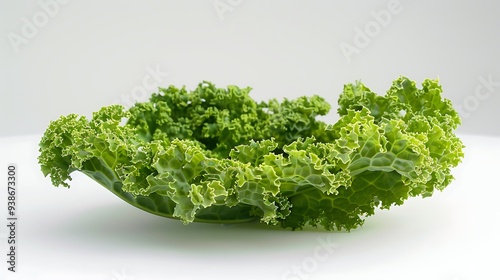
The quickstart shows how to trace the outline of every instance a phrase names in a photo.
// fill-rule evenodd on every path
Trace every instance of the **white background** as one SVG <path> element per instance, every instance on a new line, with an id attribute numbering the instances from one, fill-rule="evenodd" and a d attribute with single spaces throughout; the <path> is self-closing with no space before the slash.
<path id="1" fill-rule="evenodd" d="M 155 1 L 55 1 L 2 1 L 0 5 L 0 140 L 2 171 L 10 163 L 18 164 L 20 185 L 19 274 L 7 274 L 4 261 L 6 226 L 0 227 L 0 279 L 95 279 L 131 280 L 176 278 L 207 279 L 282 279 L 296 265 L 307 272 L 302 279 L 435 279 L 440 280 L 495 279 L 500 275 L 491 256 L 500 250 L 498 239 L 498 184 L 494 176 L 498 171 L 500 127 L 497 123 L 500 105 L 500 41 L 498 37 L 500 1 L 284 1 L 243 0 Z M 332 123 L 336 120 L 336 102 L 344 84 L 360 80 L 377 93 L 383 93 L 399 75 L 405 75 L 419 83 L 426 78 L 439 78 L 446 96 L 460 112 L 464 122 L 458 131 L 467 145 L 465 161 L 454 172 L 458 178 L 447 190 L 427 199 L 414 198 L 401 207 L 381 212 L 368 219 L 364 227 L 350 233 L 328 233 L 312 230 L 297 232 L 272 230 L 256 225 L 220 226 L 196 224 L 185 227 L 179 222 L 152 216 L 127 205 L 84 176 L 76 175 L 70 190 L 51 187 L 49 180 L 41 175 L 36 161 L 38 140 L 50 121 L 70 113 L 88 115 L 105 105 L 119 103 L 126 106 L 146 98 L 146 94 L 171 84 L 193 88 L 204 79 L 222 87 L 230 84 L 253 87 L 252 96 L 258 100 L 317 94 L 327 99 L 333 108 L 326 121 Z M 319 260 L 315 255 L 323 241 L 335 244 L 335 249 Z M 6 202 L 3 190 L 0 194 L 0 214 Z M 356 48 L 356 53 L 346 54 L 340 46 Z M 301 279 L 297 274 L 288 274 L 289 279 Z"/>
<path id="2" fill-rule="evenodd" d="M 500 128 L 496 122 L 500 105 L 500 41 L 498 37 L 500 3 L 496 1 L 412 1 L 408 0 L 350 1 L 261 1 L 232 0 L 178 1 L 161 0 L 131 1 L 90 1 L 66 0 L 54 7 L 51 18 L 41 4 L 52 0 L 28 1 L 2 1 L 0 5 L 0 68 L 2 103 L 0 136 L 42 133 L 49 121 L 70 113 L 87 115 L 105 105 L 131 99 L 145 97 L 140 88 L 150 74 L 146 68 L 159 69 L 163 74 L 148 85 L 185 85 L 191 89 L 204 79 L 221 86 L 231 84 L 254 87 L 252 95 L 257 100 L 318 94 L 326 98 L 334 107 L 329 121 L 334 122 L 337 99 L 345 83 L 361 80 L 375 92 L 384 93 L 399 75 L 405 75 L 419 83 L 426 78 L 440 78 L 445 94 L 457 107 L 463 107 L 464 123 L 460 131 L 500 136 Z M 497 84 L 489 90 L 483 87 L 475 94 L 481 78 L 490 78 Z M 340 48 L 341 44 L 349 44 L 360 51 L 347 57 Z M 389 12 L 390 19 L 376 21 L 374 14 L 380 15 Z M 229 5 L 230 10 L 214 9 L 214 3 Z M 371 35 L 364 43 L 356 29 Z M 149 86 L 151 93 L 157 88 Z"/>

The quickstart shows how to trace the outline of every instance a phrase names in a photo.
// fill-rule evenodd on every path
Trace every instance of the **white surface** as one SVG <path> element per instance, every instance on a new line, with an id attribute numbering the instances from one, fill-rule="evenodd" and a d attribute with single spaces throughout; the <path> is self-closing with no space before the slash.
<path id="1" fill-rule="evenodd" d="M 16 163 L 18 170 L 19 232 L 18 273 L 7 273 L 4 260 L 0 268 L 0 279 L 56 280 L 60 279 L 135 280 L 160 279 L 333 279 L 341 280 L 368 279 L 407 279 L 450 280 L 499 279 L 498 262 L 495 258 L 500 250 L 499 210 L 498 161 L 500 157 L 499 138 L 461 135 L 467 147 L 465 160 L 454 172 L 456 179 L 446 190 L 426 199 L 412 198 L 402 206 L 379 212 L 368 219 L 363 227 L 349 233 L 339 232 L 274 230 L 257 224 L 227 226 L 204 224 L 183 225 L 178 221 L 157 217 L 130 206 L 88 178 L 75 172 L 71 190 L 52 187 L 49 179 L 43 177 L 36 162 L 38 136 L 0 138 L 1 181 L 6 182 L 7 163 Z M 6 191 L 0 191 L 0 216 L 6 224 Z M 1 226 L 0 256 L 6 257 L 6 227 Z M 293 267 L 299 267 L 304 274 L 293 274 Z M 321 246 L 331 244 L 328 250 Z"/>
<path id="2" fill-rule="evenodd" d="M 426 78 L 440 78 L 445 94 L 466 117 L 459 131 L 500 136 L 499 116 L 500 98 L 500 42 L 498 34 L 500 1 L 412 0 L 335 1 L 329 0 L 306 1 L 298 0 L 143 0 L 139 1 L 107 0 L 61 0 L 7 1 L 0 1 L 0 92 L 2 100 L 0 114 L 0 136 L 7 136 L 43 133 L 49 121 L 71 113 L 87 115 L 112 102 L 145 98 L 144 88 L 150 93 L 156 90 L 156 86 L 185 85 L 190 89 L 203 80 L 210 80 L 220 87 L 229 84 L 254 87 L 252 96 L 258 99 L 293 97 L 316 94 L 323 96 L 335 107 L 343 85 L 360 79 L 375 92 L 384 93 L 399 75 L 405 75 L 419 83 Z M 59 3 L 46 23 L 28 33 L 28 22 L 42 21 L 46 12 L 43 3 Z M 359 51 L 349 56 L 343 55 L 341 43 L 349 44 Z M 394 5 L 390 19 L 377 21 L 373 15 L 381 15 Z M 21 36 L 27 40 L 17 46 L 9 40 L 9 34 Z M 372 31 L 369 39 L 362 40 L 356 29 Z M 162 74 L 155 79 L 148 69 L 157 67 Z M 494 83 L 487 90 L 481 80 L 490 77 Z M 214 4 L 230 6 L 221 14 L 214 8 Z M 144 78 L 148 81 L 149 86 L 144 87 Z"/>

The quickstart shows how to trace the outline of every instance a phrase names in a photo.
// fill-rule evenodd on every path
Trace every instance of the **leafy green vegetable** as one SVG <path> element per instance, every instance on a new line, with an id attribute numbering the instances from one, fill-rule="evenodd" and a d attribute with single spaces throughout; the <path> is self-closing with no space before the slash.
<path id="1" fill-rule="evenodd" d="M 332 125 L 316 120 L 316 116 L 328 114 L 330 106 L 323 98 L 316 96 L 256 103 L 249 95 L 251 89 L 232 86 L 222 89 L 204 81 L 193 91 L 171 86 L 152 96 L 149 102 L 138 103 L 127 111 L 120 105 L 105 106 L 90 119 L 73 114 L 51 122 L 41 140 L 39 162 L 44 176 L 50 175 L 53 185 L 69 187 L 70 174 L 76 170 L 84 173 L 130 204 L 156 215 L 179 219 L 184 222 L 238 223 L 256 220 L 286 228 L 299 229 L 306 225 L 321 226 L 326 230 L 343 229 L 350 230 L 362 225 L 365 217 L 373 214 L 376 208 L 388 209 L 391 205 L 400 205 L 410 196 L 430 196 L 435 189 L 442 190 L 452 181 L 451 169 L 461 161 L 463 144 L 453 133 L 461 121 L 449 100 L 441 98 L 442 89 L 436 80 L 425 80 L 420 89 L 405 76 L 395 80 L 385 96 L 378 96 L 360 82 L 346 85 L 339 99 L 339 120 Z"/>

